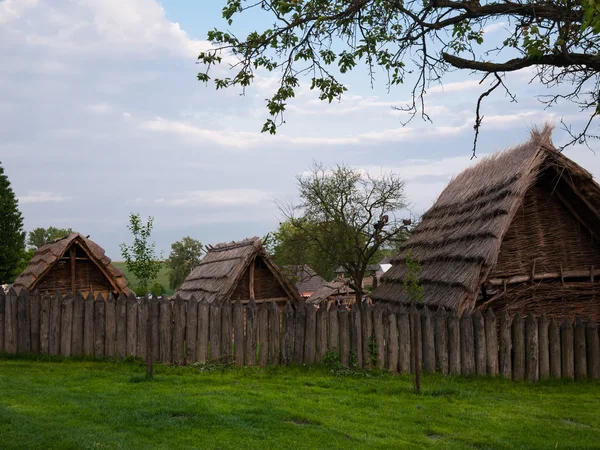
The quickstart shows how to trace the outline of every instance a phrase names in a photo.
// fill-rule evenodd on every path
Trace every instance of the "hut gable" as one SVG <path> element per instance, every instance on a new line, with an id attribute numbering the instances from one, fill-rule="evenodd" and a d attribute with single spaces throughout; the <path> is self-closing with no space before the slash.
<path id="1" fill-rule="evenodd" d="M 117 295 L 121 293 L 128 295 L 132 293 L 122 271 L 113 266 L 101 247 L 92 241 L 78 233 L 74 233 L 64 238 L 58 239 L 39 248 L 24 271 L 15 281 L 13 285 L 16 289 L 36 290 L 53 294 L 58 291 L 63 295 L 70 291 L 86 293 L 90 291 L 106 295 L 111 292 Z"/>
<path id="2" fill-rule="evenodd" d="M 563 276 L 587 271 L 588 287 L 594 288 L 588 281 L 591 266 L 600 267 L 600 252 L 598 231 L 600 227 L 600 188 L 589 173 L 555 149 L 551 141 L 551 126 L 540 130 L 533 130 L 529 141 L 513 149 L 488 157 L 475 166 L 464 171 L 451 181 L 431 209 L 426 212 L 410 239 L 402 246 L 400 254 L 392 260 L 392 267 L 381 277 L 381 284 L 371 295 L 375 301 L 408 303 L 409 299 L 401 283 L 406 273 L 405 261 L 409 253 L 421 264 L 420 278 L 426 303 L 461 310 L 471 310 L 503 296 L 509 298 L 506 288 L 514 287 L 520 282 L 543 281 L 546 288 L 549 281 L 561 278 L 561 263 Z M 539 298 L 530 290 L 528 299 Z M 498 291 L 498 285 L 502 286 L 502 293 Z"/>
<path id="3" fill-rule="evenodd" d="M 218 244 L 211 248 L 199 264 L 191 272 L 175 294 L 190 300 L 193 296 L 206 298 L 210 303 L 216 299 L 223 301 L 229 300 L 234 301 L 239 298 L 243 301 L 247 301 L 252 297 L 258 302 L 267 300 L 276 301 L 284 301 L 289 299 L 295 303 L 299 302 L 300 298 L 293 286 L 273 261 L 264 248 L 259 238 L 255 237 L 241 241 Z"/>
<path id="4" fill-rule="evenodd" d="M 286 266 L 282 268 L 283 272 L 294 282 L 297 290 L 302 297 L 309 297 L 327 282 L 320 276 L 308 265 L 304 264 L 305 265 Z"/>

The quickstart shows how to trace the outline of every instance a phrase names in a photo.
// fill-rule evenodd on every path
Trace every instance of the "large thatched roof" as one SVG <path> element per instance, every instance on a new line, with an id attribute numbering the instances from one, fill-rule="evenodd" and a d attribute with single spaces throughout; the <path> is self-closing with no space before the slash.
<path id="1" fill-rule="evenodd" d="M 191 272 L 176 293 L 184 299 L 191 299 L 192 297 L 203 298 L 210 302 L 215 300 L 224 301 L 229 300 L 244 277 L 252 262 L 260 259 L 272 274 L 276 282 L 285 292 L 290 300 L 300 303 L 300 296 L 292 284 L 273 261 L 262 245 L 261 241 L 257 236 L 245 240 L 234 242 L 217 244 L 210 249 L 202 260 Z"/>
<path id="2" fill-rule="evenodd" d="M 18 277 L 13 284 L 14 289 L 25 289 L 29 291 L 36 289 L 36 285 L 53 266 L 59 260 L 64 257 L 67 251 L 75 244 L 79 245 L 93 262 L 100 268 L 116 292 L 128 295 L 133 293 L 128 287 L 128 283 L 122 271 L 112 265 L 110 258 L 106 256 L 104 251 L 101 247 L 91 240 L 78 233 L 73 233 L 66 237 L 57 239 L 39 248 L 30 261 L 29 265 Z"/>
<path id="3" fill-rule="evenodd" d="M 533 130 L 529 141 L 512 149 L 485 158 L 478 164 L 464 171 L 451 181 L 435 203 L 425 214 L 413 234 L 403 246 L 401 252 L 392 262 L 393 266 L 381 277 L 381 285 L 370 295 L 374 300 L 404 303 L 410 301 L 401 283 L 408 269 L 404 263 L 409 252 L 421 265 L 420 279 L 422 283 L 425 301 L 430 304 L 459 309 L 472 309 L 482 283 L 496 264 L 502 241 L 527 193 L 544 171 L 550 170 L 568 186 L 574 199 L 573 208 L 579 208 L 579 217 L 587 220 L 592 236 L 597 237 L 600 200 L 600 186 L 593 181 L 591 174 L 556 150 L 551 141 L 552 128 L 547 126 L 541 130 Z"/>

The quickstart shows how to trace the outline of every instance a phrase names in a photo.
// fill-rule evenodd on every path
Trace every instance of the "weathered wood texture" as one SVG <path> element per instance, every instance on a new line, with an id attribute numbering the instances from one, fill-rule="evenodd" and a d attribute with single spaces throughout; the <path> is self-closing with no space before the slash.
<path id="1" fill-rule="evenodd" d="M 526 353 L 525 349 L 524 324 L 519 312 L 517 312 L 513 319 L 511 336 L 513 348 L 513 363 L 512 361 L 513 372 L 512 376 L 513 380 L 523 380 L 525 377 L 525 365 Z"/>
<path id="2" fill-rule="evenodd" d="M 173 364 L 180 365 L 184 364 L 185 337 L 186 322 L 186 316 L 185 305 L 182 299 L 178 295 L 172 303 L 173 321 L 173 337 L 172 360 Z"/>
<path id="3" fill-rule="evenodd" d="M 26 290 L 22 290 L 17 300 L 17 349 L 19 353 L 26 353 L 31 352 L 31 328 L 30 305 L 30 298 Z M 69 308 L 67 320 L 71 320 L 69 324 L 69 339 L 66 345 L 68 353 L 70 356 L 71 348 L 71 334 L 72 318 L 73 297 L 71 294 L 68 301 Z"/>
<path id="4" fill-rule="evenodd" d="M 447 316 L 444 308 L 439 308 L 434 315 L 434 320 L 435 334 L 434 339 L 435 343 L 436 365 L 436 370 L 440 372 L 444 375 L 448 375 L 448 345 Z"/>
<path id="5" fill-rule="evenodd" d="M 461 374 L 465 375 L 471 375 L 475 374 L 475 345 L 473 323 L 471 315 L 463 314 L 460 320 L 460 350 L 462 366 Z"/>
<path id="6" fill-rule="evenodd" d="M 287 365 L 291 364 L 293 359 L 293 350 L 294 328 L 294 310 L 290 303 L 291 302 L 286 302 L 283 313 L 282 324 L 282 364 Z"/>
<path id="7" fill-rule="evenodd" d="M 258 319 L 258 365 L 261 367 L 265 367 L 268 362 L 268 311 L 266 303 L 262 303 L 258 309 L 257 313 Z"/>
<path id="8" fill-rule="evenodd" d="M 84 304 L 85 300 L 81 294 L 78 292 L 74 299 L 73 308 L 72 340 L 71 347 L 72 356 L 83 356 L 83 343 L 84 321 Z M 32 304 L 32 344 L 34 344 L 33 331 L 33 301 Z M 36 295 L 32 298 L 35 299 Z"/>
<path id="9" fill-rule="evenodd" d="M 435 361 L 435 336 L 433 319 L 429 310 L 426 306 L 421 316 L 423 344 L 423 368 L 425 372 L 434 372 L 436 364 Z"/>
<path id="10" fill-rule="evenodd" d="M 512 345 L 511 320 L 507 312 L 505 311 L 501 314 L 499 329 L 500 337 L 499 360 L 499 369 L 500 375 L 505 378 L 512 379 Z"/>
<path id="11" fill-rule="evenodd" d="M 460 335 L 460 323 L 456 311 L 452 310 L 449 315 L 447 320 L 448 332 L 448 344 L 449 352 L 448 350 L 449 362 L 449 373 L 452 375 L 461 375 L 461 366 Z"/>
<path id="12" fill-rule="evenodd" d="M 208 353 L 209 339 L 209 325 L 210 321 L 209 310 L 209 306 L 205 299 L 201 299 L 198 304 L 198 319 L 197 342 L 197 361 L 204 363 L 208 360 L 209 352 Z"/>
<path id="13" fill-rule="evenodd" d="M 233 308 L 233 322 L 234 344 L 234 359 L 235 365 L 240 366 L 244 365 L 244 352 L 245 348 L 244 335 L 244 313 L 243 306 L 239 298 L 238 299 Z"/>
<path id="14" fill-rule="evenodd" d="M 103 357 L 105 348 L 105 334 L 106 330 L 105 307 L 105 301 L 102 295 L 100 293 L 94 303 L 94 355 L 97 357 Z"/>
<path id="15" fill-rule="evenodd" d="M 269 327 L 269 364 L 276 365 L 280 363 L 280 347 L 281 343 L 280 338 L 280 311 L 278 305 L 274 302 L 270 302 L 268 317 Z"/>
<path id="16" fill-rule="evenodd" d="M 305 339 L 306 319 L 306 307 L 303 303 L 297 306 L 295 313 L 294 345 L 293 363 L 297 364 L 301 364 L 304 359 L 304 343 Z"/>
<path id="17" fill-rule="evenodd" d="M 587 367 L 588 377 L 595 379 L 600 379 L 600 337 L 598 333 L 598 327 L 591 318 L 588 318 L 586 322 L 586 340 L 587 362 Z"/>
<path id="18" fill-rule="evenodd" d="M 306 309 L 306 324 L 304 352 L 304 359 L 303 357 L 304 364 L 308 364 L 310 365 L 315 363 L 316 325 L 316 310 L 312 305 L 308 305 Z"/>
<path id="19" fill-rule="evenodd" d="M 349 367 L 350 363 L 350 328 L 349 315 L 347 310 L 344 308 L 339 311 L 338 316 L 340 343 L 339 352 L 340 350 L 340 361 L 343 367 Z M 381 351 L 383 352 L 383 347 Z"/>
<path id="20" fill-rule="evenodd" d="M 539 357 L 539 379 L 547 379 L 550 375 L 550 355 L 549 350 L 548 327 L 548 321 L 546 315 L 542 314 L 538 321 L 538 335 Z"/>
<path id="21" fill-rule="evenodd" d="M 492 309 L 489 309 L 485 316 L 485 328 L 486 350 L 486 364 L 487 374 L 491 376 L 496 376 L 498 373 L 498 356 L 499 354 L 497 332 L 497 321 Z"/>
<path id="22" fill-rule="evenodd" d="M 246 308 L 245 315 L 246 319 L 245 332 L 245 365 L 256 365 L 257 332 L 257 310 L 255 301 L 251 298 Z"/>

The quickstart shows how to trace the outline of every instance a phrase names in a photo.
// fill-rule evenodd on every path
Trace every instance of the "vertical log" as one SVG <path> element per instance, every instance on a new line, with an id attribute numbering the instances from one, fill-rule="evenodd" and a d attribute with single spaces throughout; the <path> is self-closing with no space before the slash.
<path id="1" fill-rule="evenodd" d="M 512 329 L 513 360 L 513 380 L 523 380 L 525 377 L 525 363 L 526 355 L 524 337 L 524 323 L 518 311 L 513 318 Z"/>
<path id="2" fill-rule="evenodd" d="M 31 329 L 30 333 L 31 347 L 31 352 L 35 353 L 39 353 L 40 343 L 40 294 L 36 289 L 30 296 L 30 313 Z M 2 347 L 0 342 L 0 352 Z M 80 352 L 76 354 L 80 354 Z M 81 338 L 80 341 L 81 344 Z"/>
<path id="3" fill-rule="evenodd" d="M 246 307 L 246 327 L 245 352 L 245 364 L 251 366 L 256 364 L 256 354 L 257 332 L 257 310 L 255 301 L 251 298 Z"/>
<path id="4" fill-rule="evenodd" d="M 160 318 L 160 310 L 159 299 L 153 294 L 148 300 L 148 313 L 150 317 L 150 329 L 151 335 L 148 339 L 148 341 L 151 341 L 152 353 L 152 362 L 160 360 L 160 332 L 159 328 Z"/>
<path id="5" fill-rule="evenodd" d="M 362 344 L 363 350 L 363 366 L 367 369 L 372 367 L 371 343 L 372 331 L 372 317 L 371 308 L 366 300 L 360 307 L 361 315 Z"/>
<path id="6" fill-rule="evenodd" d="M 49 295 L 47 292 L 41 297 L 40 306 L 40 352 L 43 354 L 49 354 L 50 315 L 50 304 L 51 300 Z"/>
<path id="7" fill-rule="evenodd" d="M 221 344 L 220 346 L 221 354 L 223 357 L 224 362 L 230 362 L 232 353 L 232 305 L 231 301 L 227 300 L 221 304 Z"/>
<path id="8" fill-rule="evenodd" d="M 538 322 L 538 334 L 539 356 L 539 379 L 547 379 L 550 374 L 549 340 L 548 339 L 548 321 L 546 315 L 543 313 Z"/>
<path id="9" fill-rule="evenodd" d="M 500 345 L 499 362 L 500 366 L 499 368 L 501 376 L 508 379 L 512 379 L 512 336 L 511 332 L 512 328 L 511 320 L 506 310 L 502 314 L 500 320 Z"/>
<path id="10" fill-rule="evenodd" d="M 172 309 L 171 304 L 168 298 L 163 295 L 159 300 L 159 358 L 161 362 L 170 363 L 172 359 Z"/>
<path id="11" fill-rule="evenodd" d="M 436 361 L 436 369 L 444 375 L 448 375 L 448 352 L 447 337 L 448 335 L 446 321 L 446 310 L 441 306 L 436 312 L 434 316 L 434 321 L 435 335 L 434 337 Z"/>
<path id="12" fill-rule="evenodd" d="M 383 327 L 383 312 L 381 304 L 375 304 L 372 312 L 373 328 L 373 332 L 375 339 L 375 343 L 377 351 L 377 363 L 376 367 L 380 370 L 384 368 L 384 363 L 385 349 Z"/>
<path id="13" fill-rule="evenodd" d="M 302 364 L 304 357 L 305 336 L 306 322 L 306 306 L 304 303 L 300 303 L 297 308 L 295 312 L 295 319 L 294 342 L 294 364 Z"/>
<path id="14" fill-rule="evenodd" d="M 244 366 L 244 352 L 245 348 L 244 331 L 244 309 L 240 299 L 238 298 L 233 308 L 233 319 L 234 341 L 234 357 L 235 365 L 240 366 Z"/>
<path id="15" fill-rule="evenodd" d="M 6 300 L 6 296 L 3 288 L 0 288 L 0 352 L 5 352 L 5 322 Z"/>
<path id="16" fill-rule="evenodd" d="M 575 320 L 574 329 L 574 369 L 575 379 L 579 381 L 587 377 L 586 345 L 585 332 L 585 325 L 579 317 Z"/>
<path id="17" fill-rule="evenodd" d="M 387 360 L 387 369 L 393 373 L 397 373 L 398 369 L 398 357 L 399 353 L 398 342 L 398 332 L 396 315 L 393 311 L 388 311 L 387 316 L 388 328 L 388 335 L 386 339 L 388 343 L 387 347 L 388 351 Z"/>
<path id="18" fill-rule="evenodd" d="M 461 351 L 462 371 L 462 375 L 473 375 L 476 369 L 475 364 L 475 341 L 473 324 L 473 320 L 470 314 L 466 312 L 464 312 L 461 318 L 460 347 Z"/>
<path id="19" fill-rule="evenodd" d="M 24 289 L 22 288 L 17 300 L 17 349 L 19 353 L 26 353 L 31 352 L 31 328 L 30 305 L 30 298 L 29 293 Z M 72 315 L 72 301 L 71 303 L 71 317 Z M 70 352 L 70 340 L 69 342 L 69 354 Z"/>
<path id="20" fill-rule="evenodd" d="M 116 356 L 120 359 L 126 357 L 127 351 L 127 298 L 122 292 L 117 299 L 116 304 Z M 162 357 L 160 361 L 164 361 Z"/>
<path id="21" fill-rule="evenodd" d="M 293 348 L 294 326 L 294 311 L 291 305 L 288 300 L 284 308 L 282 324 L 283 323 L 282 355 L 282 364 L 287 365 L 291 364 L 293 359 Z"/>
<path id="22" fill-rule="evenodd" d="M 472 317 L 473 320 L 475 356 L 475 369 L 477 375 L 486 375 L 487 371 L 486 343 L 485 338 L 485 328 L 483 316 L 479 310 L 476 310 Z"/>
<path id="23" fill-rule="evenodd" d="M 197 352 L 196 347 L 197 343 L 198 323 L 198 301 L 196 297 L 192 297 L 189 301 L 186 302 L 186 354 L 185 359 L 186 363 L 192 363 L 196 362 L 196 358 Z"/>
<path id="24" fill-rule="evenodd" d="M 83 344 L 84 322 L 84 317 L 85 299 L 79 291 L 74 297 L 73 310 L 73 317 L 72 338 L 71 349 L 72 355 L 79 356 L 83 356 Z"/>
<path id="25" fill-rule="evenodd" d="M 423 342 L 423 368 L 425 372 L 435 372 L 435 340 L 433 320 L 429 308 L 425 306 L 421 315 L 421 319 Z"/>
<path id="26" fill-rule="evenodd" d="M 280 311 L 278 305 L 274 302 L 270 302 L 268 307 L 269 309 L 268 317 L 269 323 L 269 362 L 271 365 L 275 365 L 279 364 L 280 356 L 281 337 L 280 326 Z"/>
<path id="27" fill-rule="evenodd" d="M 72 329 L 73 317 L 73 300 L 74 300 L 72 292 L 68 291 L 66 295 L 62 300 L 61 305 L 61 325 L 60 354 L 63 356 L 71 356 Z"/>
<path id="28" fill-rule="evenodd" d="M 555 378 L 561 378 L 561 368 L 562 364 L 561 353 L 560 330 L 556 323 L 554 319 L 550 321 L 548 333 L 550 362 L 550 375 Z"/>
<path id="29" fill-rule="evenodd" d="M 317 312 L 316 319 L 316 361 L 319 363 L 323 362 L 325 356 L 328 350 L 328 326 L 327 328 L 328 320 L 328 313 L 327 309 L 322 305 Z"/>
<path id="30" fill-rule="evenodd" d="M 486 349 L 486 370 L 488 375 L 493 376 L 498 375 L 498 346 L 497 327 L 496 318 L 491 308 L 487 310 L 485 317 L 485 327 Z"/>
<path id="31" fill-rule="evenodd" d="M 390 330 L 389 329 L 388 315 L 391 310 L 390 305 L 382 304 L 382 315 L 383 335 L 384 347 L 383 364 L 384 364 L 383 368 L 387 370 L 388 364 L 388 359 L 387 361 L 389 350 L 389 343 L 388 339 Z"/>
<path id="32" fill-rule="evenodd" d="M 136 299 L 137 303 L 137 338 L 136 336 L 137 344 L 137 348 L 136 353 L 137 357 L 145 361 L 147 356 L 148 332 L 149 327 L 148 324 L 148 302 L 149 296 L 147 295 L 140 299 Z"/>
<path id="33" fill-rule="evenodd" d="M 105 355 L 109 358 L 114 358 L 116 354 L 117 326 L 117 307 L 116 300 L 113 294 L 109 293 L 108 297 L 105 304 L 106 327 L 105 332 Z"/>
<path id="34" fill-rule="evenodd" d="M 343 367 L 349 367 L 350 363 L 350 327 L 348 310 L 343 307 L 339 310 L 338 319 L 339 326 L 340 344 L 340 361 Z"/>
<path id="35" fill-rule="evenodd" d="M 304 363 L 311 365 L 315 363 L 315 350 L 316 328 L 316 311 L 314 305 L 307 305 L 306 312 L 306 325 L 305 338 L 304 359 Z"/>
<path id="36" fill-rule="evenodd" d="M 538 325 L 537 321 L 530 311 L 526 319 L 525 329 L 526 337 L 525 341 L 526 355 L 526 362 L 525 367 L 526 379 L 530 382 L 536 382 L 539 378 L 539 344 Z"/>
<path id="37" fill-rule="evenodd" d="M 94 305 L 95 301 L 91 290 L 86 297 L 84 304 L 84 337 L 83 350 L 85 356 L 94 356 Z M 52 334 L 51 323 L 50 321 L 50 334 Z M 52 312 L 50 315 L 50 320 L 52 320 Z"/>
<path id="38" fill-rule="evenodd" d="M 574 379 L 574 351 L 573 328 L 570 322 L 566 318 L 561 325 L 560 329 L 561 335 L 561 355 L 562 359 L 561 370 L 561 374 L 562 378 Z"/>
<path id="39" fill-rule="evenodd" d="M 210 360 L 218 360 L 221 354 L 221 348 L 220 350 L 221 342 L 221 308 L 218 299 L 214 299 L 209 308 L 210 320 L 209 330 L 210 350 Z"/>
<path id="40" fill-rule="evenodd" d="M 356 367 L 363 368 L 362 339 L 361 314 L 360 309 L 355 303 L 350 313 L 351 339 L 351 352 L 353 356 Z M 396 347 L 397 349 L 398 342 L 396 342 Z M 396 355 L 396 359 L 399 357 Z"/>
<path id="41" fill-rule="evenodd" d="M 412 368 L 414 375 L 414 388 L 417 393 L 421 392 L 420 388 L 421 384 L 420 379 L 421 379 L 422 361 L 422 342 L 421 323 L 420 316 L 413 303 L 409 319 L 411 323 L 411 346 Z"/>
<path id="42" fill-rule="evenodd" d="M 449 313 L 447 322 L 448 330 L 448 346 L 449 368 L 449 373 L 452 375 L 461 375 L 461 365 L 460 336 L 460 325 L 457 313 L 453 308 Z"/>
<path id="43" fill-rule="evenodd" d="M 209 353 L 208 349 L 209 343 L 209 325 L 210 321 L 209 312 L 209 305 L 205 298 L 201 298 L 198 305 L 198 321 L 197 344 L 197 360 L 203 363 L 207 361 Z"/>
<path id="44" fill-rule="evenodd" d="M 182 365 L 184 361 L 184 356 L 185 334 L 186 325 L 185 306 L 183 301 L 179 295 L 177 295 L 172 303 L 173 313 L 173 329 L 172 362 L 176 365 Z"/>
<path id="45" fill-rule="evenodd" d="M 137 301 L 135 296 L 132 294 L 127 297 L 127 320 L 126 326 L 127 328 L 126 337 L 127 357 L 136 357 L 137 341 L 137 330 L 138 314 Z"/>
<path id="46" fill-rule="evenodd" d="M 259 345 L 258 354 L 258 361 L 260 367 L 266 367 L 268 360 L 268 338 L 269 334 L 268 329 L 268 311 L 267 306 L 264 301 L 258 308 L 257 314 L 258 318 L 258 347 Z"/>
<path id="47" fill-rule="evenodd" d="M 339 326 L 338 307 L 334 304 L 332 304 L 328 313 L 324 305 L 322 307 L 328 315 L 328 349 L 332 352 L 339 353 Z"/>
<path id="48" fill-rule="evenodd" d="M 399 356 L 399 373 L 409 373 L 411 368 L 410 325 L 409 318 L 406 312 L 405 308 L 401 308 L 397 316 Z"/>
<path id="49" fill-rule="evenodd" d="M 101 293 L 99 294 L 94 305 L 94 353 L 95 357 L 99 358 L 104 356 L 106 327 L 105 308 L 105 301 Z"/>
<path id="50" fill-rule="evenodd" d="M 5 351 L 12 354 L 17 352 L 17 293 L 12 287 L 9 291 L 5 301 L 5 325 L 4 329 L 5 335 Z"/>
<path id="51" fill-rule="evenodd" d="M 598 333 L 598 327 L 594 322 L 592 318 L 588 317 L 586 321 L 586 335 L 587 369 L 588 377 L 595 379 L 600 379 L 600 337 Z"/>
<path id="52" fill-rule="evenodd" d="M 60 350 L 60 340 L 61 318 L 61 309 L 62 297 L 59 292 L 55 292 L 55 295 L 51 298 L 50 319 L 49 353 L 54 356 L 59 354 Z M 8 300 L 11 297 L 9 292 Z M 93 355 L 93 347 L 91 353 Z M 92 313 L 93 315 L 93 308 Z"/>

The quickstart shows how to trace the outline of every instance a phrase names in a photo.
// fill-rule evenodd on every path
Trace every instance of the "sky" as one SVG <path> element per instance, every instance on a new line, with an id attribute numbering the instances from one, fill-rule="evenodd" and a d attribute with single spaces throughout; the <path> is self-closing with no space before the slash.
<path id="1" fill-rule="evenodd" d="M 393 171 L 404 177 L 409 205 L 406 216 L 421 214 L 430 207 L 450 179 L 471 164 L 474 113 L 477 96 L 488 88 L 468 73 L 450 73 L 442 85 L 430 86 L 425 98 L 433 124 L 416 119 L 403 128 L 403 116 L 392 106 L 402 106 L 410 96 L 409 85 L 388 90 L 378 81 L 372 89 L 364 66 L 344 78 L 350 90 L 340 101 L 325 105 L 305 81 L 289 106 L 285 124 L 274 137 L 259 133 L 267 114 L 264 101 L 275 91 L 276 74 L 261 73 L 243 96 L 239 89 L 218 90 L 197 81 L 197 54 L 211 47 L 205 37 L 210 28 L 228 28 L 219 15 L 225 0 L 0 0 L 0 160 L 18 197 L 26 229 L 52 226 L 73 228 L 100 244 L 112 259 L 121 260 L 119 243 L 129 242 L 128 215 L 133 212 L 155 217 L 153 237 L 159 250 L 167 257 L 172 243 L 187 235 L 208 244 L 259 236 L 275 229 L 281 218 L 274 200 L 293 200 L 296 196 L 296 178 L 315 161 L 330 165 L 342 163 L 374 174 Z M 530 128 L 548 121 L 558 124 L 561 116 L 577 127 L 587 117 L 568 104 L 545 111 L 535 97 L 540 88 L 526 84 L 532 72 L 524 71 L 509 75 L 506 80 L 519 101 L 511 104 L 500 91 L 491 95 L 484 105 L 484 118 L 477 159 L 527 140 Z M 572 147 L 565 153 L 596 176 L 600 176 L 600 160 L 590 148 Z M 268 22 L 258 17 L 228 27 L 239 35 Z M 558 125 L 553 138 L 557 146 L 568 140 Z M 502 28 L 496 23 L 485 33 L 491 40 Z"/>

